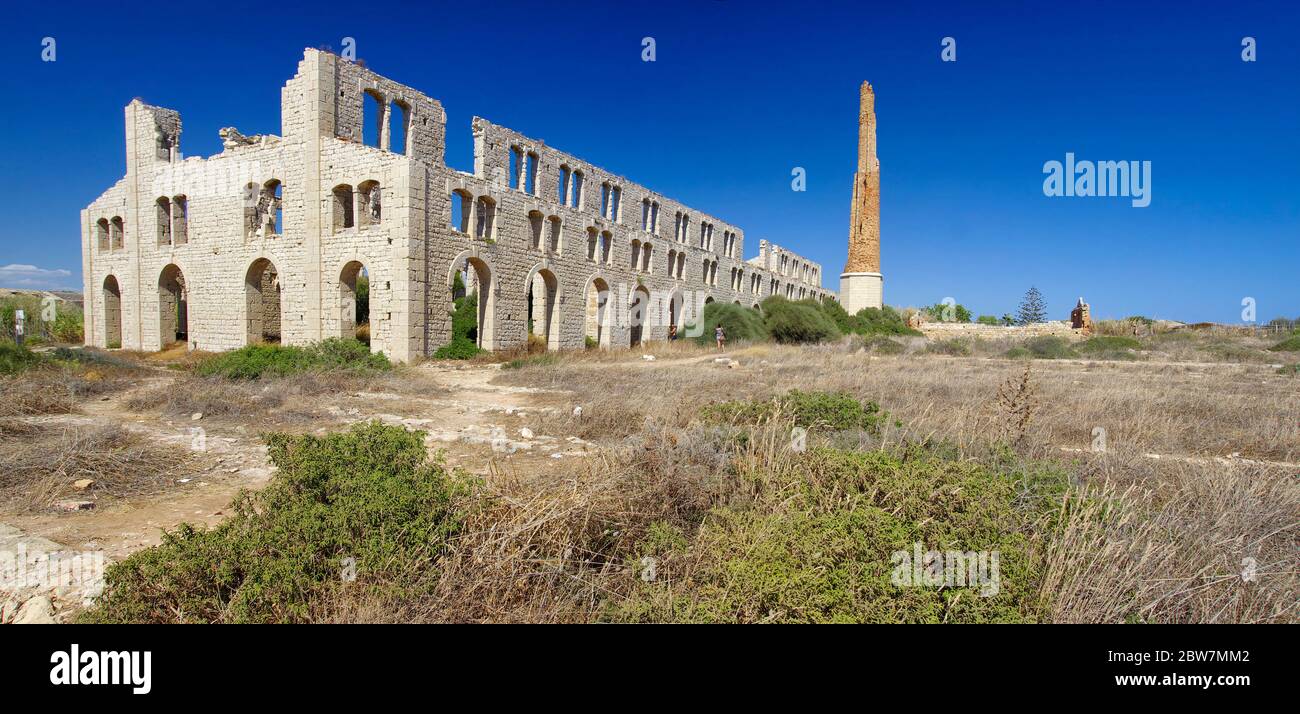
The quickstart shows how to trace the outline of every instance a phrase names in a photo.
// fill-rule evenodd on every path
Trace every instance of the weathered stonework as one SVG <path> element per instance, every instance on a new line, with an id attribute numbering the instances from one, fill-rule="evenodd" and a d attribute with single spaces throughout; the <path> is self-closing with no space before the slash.
<path id="1" fill-rule="evenodd" d="M 848 255 L 844 272 L 841 277 L 841 291 L 845 309 L 852 314 L 865 307 L 881 308 L 883 304 L 883 278 L 880 271 L 880 165 L 877 157 L 874 104 L 874 92 L 868 82 L 863 82 L 860 89 L 859 139 L 857 171 L 855 172 L 849 236 Z"/>
<path id="2" fill-rule="evenodd" d="M 479 344 L 493 350 L 523 347 L 531 331 L 545 338 L 549 349 L 581 348 L 589 338 L 608 348 L 667 338 L 670 327 L 689 324 L 708 300 L 754 305 L 770 294 L 821 299 L 834 294 L 821 287 L 820 266 L 763 241 L 757 259 L 743 260 L 743 230 L 480 117 L 473 120 L 474 172 L 459 172 L 444 165 L 445 112 L 436 100 L 330 53 L 308 49 L 294 77 L 282 88 L 282 135 L 246 137 L 233 128 L 222 130 L 223 152 L 207 158 L 180 158 L 180 114 L 135 100 L 126 107 L 127 175 L 82 211 L 86 344 L 155 351 L 182 337 L 192 349 L 225 350 L 271 339 L 294 345 L 354 333 L 355 284 L 363 268 L 369 279 L 371 348 L 405 362 L 431 353 L 451 340 L 452 283 L 457 272 L 480 297 Z M 373 146 L 363 142 L 370 122 Z"/>

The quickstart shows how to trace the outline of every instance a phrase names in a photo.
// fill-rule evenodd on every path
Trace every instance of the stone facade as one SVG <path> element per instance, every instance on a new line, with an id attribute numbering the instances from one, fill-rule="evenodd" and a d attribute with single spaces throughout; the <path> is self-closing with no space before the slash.
<path id="1" fill-rule="evenodd" d="M 370 347 L 402 362 L 431 354 L 451 340 L 452 284 L 457 273 L 479 296 L 479 345 L 492 351 L 523 347 L 530 332 L 545 338 L 549 349 L 580 348 L 590 339 L 606 348 L 666 339 L 671 326 L 685 327 L 709 300 L 754 305 L 771 294 L 820 299 L 834 295 L 821 287 L 820 266 L 763 241 L 757 258 L 745 261 L 743 230 L 529 137 L 475 116 L 473 173 L 455 171 L 444 164 L 445 113 L 438 101 L 325 51 L 307 50 L 295 76 L 282 89 L 282 135 L 245 137 L 233 128 L 222 130 L 224 150 L 208 158 L 180 158 L 181 115 L 135 100 L 126 107 L 127 174 L 81 212 L 87 345 L 155 350 L 182 339 L 193 349 L 226 350 L 266 340 L 298 344 L 355 333 L 355 290 L 360 275 L 369 277 Z"/>

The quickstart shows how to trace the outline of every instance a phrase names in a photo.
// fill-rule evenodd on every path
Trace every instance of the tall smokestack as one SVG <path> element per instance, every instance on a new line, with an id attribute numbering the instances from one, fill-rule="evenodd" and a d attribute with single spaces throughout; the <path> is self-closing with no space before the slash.
<path id="1" fill-rule="evenodd" d="M 858 159 L 854 182 L 847 259 L 844 272 L 841 277 L 840 296 L 846 310 L 852 314 L 865 307 L 880 308 L 883 304 L 883 277 L 880 271 L 880 169 L 877 155 L 874 92 L 869 82 L 863 81 L 860 92 Z"/>

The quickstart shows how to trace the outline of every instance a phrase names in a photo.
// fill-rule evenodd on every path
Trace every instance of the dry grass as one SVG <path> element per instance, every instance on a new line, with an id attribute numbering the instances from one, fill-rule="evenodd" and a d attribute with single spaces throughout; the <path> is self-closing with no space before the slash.
<path id="1" fill-rule="evenodd" d="M 49 508 L 59 499 L 93 500 L 116 499 L 156 492 L 171 484 L 177 476 L 186 472 L 190 453 L 182 449 L 163 447 L 119 426 L 72 427 L 47 424 L 34 424 L 11 419 L 0 421 L 0 509 L 12 512 L 31 512 Z M 73 485 L 78 479 L 90 479 L 95 482 L 88 489 L 78 490 Z"/>
<path id="2" fill-rule="evenodd" d="M 662 430 L 681 429 L 702 405 L 717 401 L 766 397 L 789 389 L 846 391 L 878 402 L 904 425 L 883 435 L 885 449 L 906 440 L 948 444 L 964 457 L 987 459 L 996 435 L 1018 442 L 1021 458 L 1065 462 L 1077 485 L 1061 509 L 1061 534 L 1050 543 L 1043 607 L 1054 621 L 1241 622 L 1297 622 L 1300 491 L 1294 476 L 1300 453 L 1300 392 L 1292 379 L 1251 365 L 1199 367 L 1144 362 L 1034 361 L 1030 379 L 1023 361 L 915 354 L 876 358 L 848 340 L 845 344 L 795 348 L 761 345 L 729 351 L 743 365 L 737 370 L 713 365 L 710 350 L 686 348 L 649 363 L 630 353 L 581 354 L 501 372 L 498 381 L 572 391 L 572 400 L 555 401 L 557 416 L 536 416 L 538 428 L 582 433 L 624 450 Z M 583 619 L 607 582 L 592 583 L 577 576 L 561 562 L 537 562 L 519 554 L 580 547 L 572 522 L 585 523 L 596 514 L 623 513 L 628 520 L 663 510 L 662 501 L 637 499 L 641 461 L 699 447 L 702 442 L 679 439 L 669 451 L 654 446 L 626 461 L 604 461 L 585 474 L 530 485 L 494 478 L 506 510 L 484 518 L 482 529 L 500 539 L 485 551 L 475 546 L 473 567 L 484 567 L 524 588 L 508 602 L 486 607 L 475 619 Z M 578 577 L 559 594 L 525 595 L 538 579 L 553 584 Z M 663 473 L 689 489 L 696 481 L 677 464 Z M 1105 453 L 1092 453 L 1098 428 L 1104 430 Z M 569 414 L 574 404 L 584 406 L 581 418 Z M 1242 574 L 1254 562 L 1255 581 Z"/>

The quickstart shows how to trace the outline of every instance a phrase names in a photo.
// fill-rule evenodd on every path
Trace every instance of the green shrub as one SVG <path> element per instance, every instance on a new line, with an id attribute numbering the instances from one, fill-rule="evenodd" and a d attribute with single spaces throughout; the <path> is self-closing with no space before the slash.
<path id="1" fill-rule="evenodd" d="M 866 339 L 862 344 L 863 348 L 879 354 L 894 355 L 903 353 L 906 349 L 904 345 L 890 338 L 883 335 L 875 335 Z"/>
<path id="2" fill-rule="evenodd" d="M 1294 335 L 1268 348 L 1270 351 L 1300 351 L 1300 335 Z"/>
<path id="3" fill-rule="evenodd" d="M 970 344 L 964 339 L 958 338 L 943 340 L 938 340 L 928 343 L 925 352 L 932 354 L 937 354 L 951 356 L 969 356 L 971 352 Z"/>
<path id="4" fill-rule="evenodd" d="M 857 429 L 878 435 L 881 426 L 889 417 L 876 402 L 861 402 L 847 392 L 806 392 L 791 390 L 782 396 L 761 400 L 728 401 L 707 406 L 700 413 L 705 420 L 733 424 L 758 424 L 779 416 L 793 420 L 794 425 L 810 429 L 837 431 Z"/>
<path id="5" fill-rule="evenodd" d="M 1125 336 L 1098 335 L 1074 346 L 1073 350 L 1096 359 L 1113 360 L 1133 360 L 1139 358 L 1135 351 L 1141 349 L 1142 345 L 1138 340 Z"/>
<path id="6" fill-rule="evenodd" d="M 752 308 L 739 305 L 714 302 L 705 305 L 702 314 L 703 330 L 694 339 L 700 344 L 709 344 L 714 342 L 715 329 L 719 325 L 723 326 L 728 342 L 743 341 L 760 341 L 766 339 L 767 333 L 762 316 Z M 688 326 L 688 332 L 694 327 Z"/>
<path id="7" fill-rule="evenodd" d="M 976 321 L 978 324 L 991 325 L 995 326 L 1003 324 L 998 318 L 992 315 L 980 315 Z"/>
<path id="8" fill-rule="evenodd" d="M 433 357 L 436 359 L 444 359 L 463 360 L 470 359 L 479 354 L 483 351 L 475 343 L 464 337 L 454 338 L 450 343 L 439 348 L 434 352 Z"/>
<path id="9" fill-rule="evenodd" d="M 24 326 L 25 340 L 31 344 L 54 342 L 78 344 L 83 343 L 83 311 L 79 306 L 61 301 L 56 301 L 53 321 L 47 322 L 44 318 L 45 311 L 42 305 L 42 298 L 35 295 L 10 295 L 0 300 L 0 337 L 13 339 L 17 310 L 22 309 L 25 315 Z"/>
<path id="10" fill-rule="evenodd" d="M 1025 500 L 1026 479 L 967 461 L 943 460 L 916 449 L 900 454 L 812 448 L 782 469 L 755 475 L 753 499 L 714 508 L 686 546 L 657 553 L 665 559 L 655 582 L 638 582 L 630 597 L 611 606 L 609 620 L 638 622 L 1036 622 L 1044 616 L 1039 592 L 1046 564 L 1034 536 L 1055 500 Z M 912 559 L 917 549 L 981 554 L 997 554 L 995 585 L 983 590 L 970 580 L 943 587 L 912 585 Z M 1060 472 L 1037 475 L 1036 483 L 1053 479 L 1062 493 L 1069 479 Z"/>
<path id="11" fill-rule="evenodd" d="M 428 591 L 437 580 L 437 559 L 464 522 L 459 499 L 471 485 L 460 474 L 448 473 L 440 463 L 427 461 L 423 433 L 372 423 L 354 426 L 350 431 L 322 437 L 276 434 L 266 436 L 270 457 L 278 470 L 263 492 L 242 492 L 232 505 L 233 515 L 211 530 L 186 524 L 165 533 L 161 544 L 135 553 L 107 569 L 104 591 L 81 620 L 92 623 L 222 622 L 308 622 L 314 606 L 346 589 L 370 593 L 376 598 L 407 599 Z M 344 575 L 355 571 L 354 582 Z"/>
<path id="12" fill-rule="evenodd" d="M 1049 335 L 1030 338 L 1023 345 L 1035 359 L 1055 359 L 1076 357 L 1077 355 L 1071 348 L 1068 342 L 1065 338 Z"/>
<path id="13" fill-rule="evenodd" d="M 477 293 L 453 299 L 454 308 L 452 314 L 452 341 L 434 351 L 433 357 L 437 359 L 452 359 L 461 360 L 470 359 L 484 351 L 477 344 L 478 308 Z"/>
<path id="14" fill-rule="evenodd" d="M 1005 353 L 1005 357 L 1012 359 L 1032 359 L 1034 355 L 1030 350 L 1020 346 L 1017 346 L 1010 349 Z"/>
<path id="15" fill-rule="evenodd" d="M 1131 337 L 1123 336 L 1098 335 L 1090 338 L 1074 347 L 1082 353 L 1104 352 L 1116 350 L 1137 350 L 1142 348 L 1140 341 Z"/>
<path id="16" fill-rule="evenodd" d="M 955 304 L 951 306 L 952 314 L 952 320 L 946 320 L 945 317 L 948 313 L 950 306 L 944 303 L 937 303 L 922 309 L 927 314 L 935 321 L 940 322 L 944 322 L 948 321 L 962 323 L 969 323 L 971 320 L 971 314 L 969 310 L 960 304 Z"/>
<path id="17" fill-rule="evenodd" d="M 1294 364 L 1285 365 L 1277 370 L 1278 374 L 1290 376 L 1300 376 L 1300 363 L 1292 363 Z"/>
<path id="18" fill-rule="evenodd" d="M 854 331 L 863 334 L 882 334 L 916 336 L 922 336 L 921 332 L 908 327 L 902 315 L 889 305 L 881 308 L 864 308 L 854 315 Z"/>
<path id="19" fill-rule="evenodd" d="M 9 375 L 16 374 L 38 364 L 42 361 L 41 355 L 32 351 L 25 346 L 19 346 L 14 342 L 0 342 L 0 374 Z"/>
<path id="20" fill-rule="evenodd" d="M 793 302 L 779 296 L 768 297 L 761 304 L 764 322 L 768 333 L 775 341 L 785 344 L 814 343 L 840 337 L 840 331 L 815 300 L 804 300 Z"/>
<path id="21" fill-rule="evenodd" d="M 867 335 L 874 334 L 909 335 L 917 336 L 921 333 L 906 326 L 906 321 L 894 308 L 887 306 L 880 308 L 865 308 L 850 316 L 834 298 L 827 298 L 819 303 L 815 303 L 826 316 L 831 319 L 842 333 Z"/>
<path id="22" fill-rule="evenodd" d="M 599 342 L 594 338 L 588 335 L 584 337 L 584 343 L 585 349 L 591 350 L 599 348 Z"/>
<path id="23" fill-rule="evenodd" d="M 371 353 L 366 345 L 351 339 L 331 338 L 302 347 L 267 344 L 258 344 L 219 354 L 202 361 L 195 369 L 198 374 L 206 376 L 218 375 L 233 379 L 257 379 L 264 376 L 280 376 L 312 371 L 340 371 L 373 372 L 391 369 L 391 364 L 382 353 Z"/>

